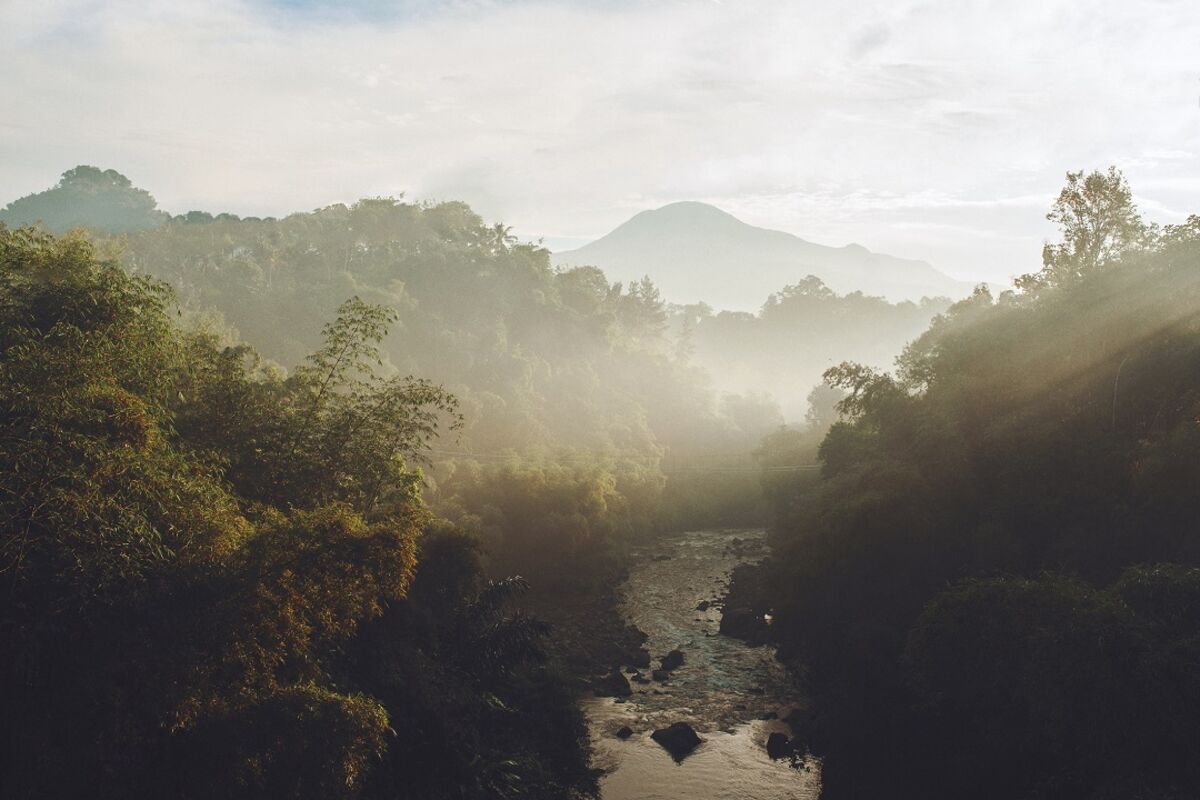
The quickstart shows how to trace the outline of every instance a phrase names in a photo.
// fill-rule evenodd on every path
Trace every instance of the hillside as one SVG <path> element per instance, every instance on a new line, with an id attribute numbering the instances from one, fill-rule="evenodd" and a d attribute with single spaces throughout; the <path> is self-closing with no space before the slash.
<path id="1" fill-rule="evenodd" d="M 830 247 L 809 242 L 791 234 L 752 226 L 713 206 L 697 202 L 680 202 L 640 213 L 601 238 L 578 249 L 555 254 L 552 261 L 558 266 L 594 265 L 602 268 L 613 280 L 632 281 L 649 274 L 669 301 L 681 303 L 705 302 L 718 307 L 739 310 L 756 310 L 771 292 L 814 274 L 833 290 L 842 293 L 858 291 L 895 300 L 917 300 L 925 296 L 963 297 L 971 291 L 971 284 L 953 279 L 924 262 L 874 253 L 861 246 Z"/>

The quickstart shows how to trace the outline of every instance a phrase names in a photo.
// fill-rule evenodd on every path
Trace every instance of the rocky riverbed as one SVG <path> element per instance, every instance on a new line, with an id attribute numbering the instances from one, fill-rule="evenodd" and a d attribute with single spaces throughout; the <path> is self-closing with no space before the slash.
<path id="1" fill-rule="evenodd" d="M 752 644 L 720 633 L 724 599 L 731 572 L 740 565 L 756 563 L 765 553 L 764 531 L 692 531 L 659 541 L 636 556 L 627 579 L 620 590 L 619 607 L 627 622 L 644 632 L 651 665 L 622 664 L 617 671 L 598 676 L 593 697 L 583 700 L 595 752 L 595 766 L 604 771 L 600 791 L 603 800 L 666 800 L 817 798 L 820 787 L 818 762 L 790 749 L 791 731 L 783 719 L 803 700 L 769 646 Z"/>

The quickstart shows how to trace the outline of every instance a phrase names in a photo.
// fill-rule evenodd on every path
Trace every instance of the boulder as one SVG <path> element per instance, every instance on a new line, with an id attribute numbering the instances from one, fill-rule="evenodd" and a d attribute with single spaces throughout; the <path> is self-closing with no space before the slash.
<path id="1" fill-rule="evenodd" d="M 706 611 L 711 605 L 710 601 L 706 600 L 702 600 L 696 605 L 695 610 L 698 611 Z"/>
<path id="2" fill-rule="evenodd" d="M 617 730 L 615 734 L 617 738 L 622 739 L 627 739 L 633 734 L 633 730 L 628 726 L 623 726 Z"/>
<path id="3" fill-rule="evenodd" d="M 786 735 L 780 732 L 774 732 L 769 735 L 766 744 L 766 749 L 770 758 L 774 760 L 786 758 L 790 757 L 794 751 L 794 747 Z"/>
<path id="4" fill-rule="evenodd" d="M 765 625 L 762 617 L 748 608 L 732 608 L 724 611 L 720 623 L 720 632 L 727 636 L 748 640 L 754 640 L 760 638 L 765 631 Z"/>
<path id="5" fill-rule="evenodd" d="M 674 649 L 664 656 L 661 660 L 660 664 L 661 670 L 669 672 L 681 666 L 684 662 L 684 654 L 679 649 Z"/>
<path id="6" fill-rule="evenodd" d="M 632 688 L 627 678 L 616 668 L 610 673 L 593 684 L 594 695 L 603 697 L 629 697 L 632 693 Z"/>
<path id="7" fill-rule="evenodd" d="M 670 676 L 669 672 L 660 669 L 652 670 L 652 676 L 653 680 L 661 682 L 666 682 Z"/>
<path id="8" fill-rule="evenodd" d="M 666 728 L 655 730 L 650 737 L 670 753 L 675 761 L 680 762 L 700 745 L 702 741 L 695 731 L 689 724 L 682 722 L 677 722 Z"/>

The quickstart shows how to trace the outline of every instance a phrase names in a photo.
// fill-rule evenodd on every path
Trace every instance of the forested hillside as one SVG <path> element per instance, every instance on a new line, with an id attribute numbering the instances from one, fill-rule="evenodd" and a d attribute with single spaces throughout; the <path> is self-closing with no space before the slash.
<path id="1" fill-rule="evenodd" d="M 230 328 L 229 338 L 253 343 L 263 354 L 288 369 L 316 344 L 312 331 L 350 295 L 394 310 L 396 323 L 379 348 L 384 373 L 415 375 L 440 383 L 458 398 L 464 424 L 428 456 L 425 473 L 436 510 L 481 535 L 499 574 L 515 571 L 530 577 L 539 590 L 553 579 L 575 586 L 615 579 L 610 567 L 623 542 L 639 532 L 711 521 L 752 522 L 762 517 L 748 457 L 760 438 L 783 422 L 775 402 L 760 397 L 749 402 L 716 396 L 706 375 L 672 346 L 665 306 L 652 283 L 612 284 L 595 267 L 556 271 L 549 266 L 547 250 L 514 240 L 502 226 L 488 226 L 463 203 L 421 205 L 376 198 L 271 221 L 193 213 L 137 235 L 97 240 L 132 270 L 168 281 L 190 312 Z M 748 469 L 721 480 L 692 466 L 719 464 L 734 458 Z M 690 468 L 669 480 L 664 460 Z"/>
<path id="2" fill-rule="evenodd" d="M 455 398 L 427 380 L 383 376 L 377 350 L 395 314 L 355 298 L 344 303 L 311 352 L 287 377 L 263 365 L 249 346 L 223 346 L 211 332 L 177 328 L 169 289 L 97 257 L 84 239 L 0 228 L 0 538 L 0 796 L 15 798 L 70 797 L 293 798 L 572 797 L 592 786 L 582 724 L 571 695 L 543 658 L 545 627 L 508 610 L 523 581 L 485 579 L 474 538 L 432 518 L 422 502 L 415 462 L 459 420 Z"/>
<path id="3" fill-rule="evenodd" d="M 87 227 L 105 232 L 120 233 L 147 229 L 165 223 L 170 216 L 157 208 L 157 202 L 146 190 L 135 187 L 127 177 L 111 169 L 101 170 L 92 166 L 81 165 L 64 173 L 58 183 L 49 189 L 14 200 L 0 210 L 0 222 L 12 227 L 40 223 L 52 232 L 61 233 L 77 227 Z"/>
<path id="4" fill-rule="evenodd" d="M 1062 243 L 1046 246 L 1043 268 L 998 297 L 982 290 L 953 307 L 906 351 L 892 375 L 848 363 L 828 371 L 827 380 L 849 393 L 821 448 L 822 480 L 776 493 L 775 565 L 770 589 L 783 653 L 806 677 L 814 698 L 807 740 L 823 756 L 824 798 L 1180 798 L 1200 795 L 1200 649 L 1200 330 L 1200 217 L 1163 229 L 1142 224 L 1120 173 L 1073 173 L 1049 217 L 1063 228 Z"/>
<path id="5" fill-rule="evenodd" d="M 922 334 L 934 317 L 952 305 L 949 299 L 941 297 L 894 303 L 856 291 L 840 295 L 811 275 L 768 296 L 757 313 L 722 310 L 716 312 L 706 304 L 675 307 L 671 323 L 698 365 L 704 368 L 720 391 L 744 391 L 748 386 L 777 399 L 786 418 L 798 422 L 807 411 L 807 394 L 822 381 L 822 374 L 831 366 L 846 360 L 885 369 L 893 363 L 901 347 Z"/>

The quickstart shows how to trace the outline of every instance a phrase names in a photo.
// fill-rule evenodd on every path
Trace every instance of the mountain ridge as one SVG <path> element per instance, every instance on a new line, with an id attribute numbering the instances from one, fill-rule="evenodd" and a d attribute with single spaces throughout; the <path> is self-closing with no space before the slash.
<path id="1" fill-rule="evenodd" d="M 839 293 L 860 291 L 897 301 L 939 296 L 956 298 L 968 295 L 974 284 L 950 278 L 925 261 L 881 254 L 855 243 L 836 247 L 813 243 L 788 232 L 754 226 L 717 207 L 697 201 L 682 201 L 640 212 L 595 241 L 575 249 L 552 254 L 555 266 L 598 266 L 615 280 L 636 280 L 648 274 L 669 301 L 700 302 L 736 310 L 757 310 L 770 294 L 813 274 Z"/>

